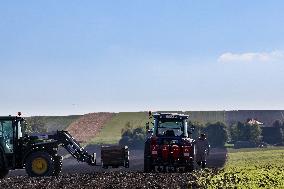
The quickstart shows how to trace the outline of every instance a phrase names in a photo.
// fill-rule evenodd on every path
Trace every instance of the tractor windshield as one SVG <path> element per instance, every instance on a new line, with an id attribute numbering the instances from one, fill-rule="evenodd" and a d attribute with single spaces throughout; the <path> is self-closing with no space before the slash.
<path id="1" fill-rule="evenodd" d="M 157 136 L 164 136 L 169 137 L 180 136 L 184 135 L 184 131 L 185 125 L 184 120 L 157 120 L 156 123 L 157 132 Z"/>
<path id="2" fill-rule="evenodd" d="M 0 143 L 3 147 L 6 153 L 13 153 L 13 125 L 12 121 L 1 121 L 0 124 Z"/>

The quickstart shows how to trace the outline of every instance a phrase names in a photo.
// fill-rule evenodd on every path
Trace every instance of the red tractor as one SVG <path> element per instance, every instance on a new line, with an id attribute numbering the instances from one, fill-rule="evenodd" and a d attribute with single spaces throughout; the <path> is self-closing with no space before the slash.
<path id="1" fill-rule="evenodd" d="M 157 113 L 152 115 L 149 111 L 149 116 L 154 118 L 153 128 L 149 129 L 149 124 L 146 125 L 146 129 L 148 130 L 148 134 L 147 138 L 145 142 L 144 157 L 144 172 L 159 171 L 167 172 L 176 171 L 182 169 L 187 172 L 194 170 L 194 149 L 193 140 L 189 137 L 192 132 L 194 128 L 188 128 L 187 120 L 189 116 L 188 115 L 173 113 Z"/>

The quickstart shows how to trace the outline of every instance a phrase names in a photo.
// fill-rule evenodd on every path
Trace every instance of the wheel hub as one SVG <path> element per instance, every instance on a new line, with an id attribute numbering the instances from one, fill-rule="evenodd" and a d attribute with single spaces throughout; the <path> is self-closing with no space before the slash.
<path id="1" fill-rule="evenodd" d="M 39 175 L 44 174 L 47 170 L 47 162 L 44 158 L 40 157 L 36 158 L 32 161 L 32 171 L 37 174 Z"/>

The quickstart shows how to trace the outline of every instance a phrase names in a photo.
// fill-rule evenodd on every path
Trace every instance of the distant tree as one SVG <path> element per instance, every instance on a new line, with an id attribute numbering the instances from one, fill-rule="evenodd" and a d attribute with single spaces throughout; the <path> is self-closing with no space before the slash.
<path id="1" fill-rule="evenodd" d="M 283 141 L 284 136 L 283 131 L 283 125 L 281 121 L 279 120 L 275 120 L 272 127 L 266 127 L 262 128 L 262 133 L 264 142 L 266 142 L 270 144 L 273 144 L 282 143 Z"/>
<path id="2" fill-rule="evenodd" d="M 237 141 L 246 141 L 255 142 L 259 142 L 261 138 L 261 130 L 260 126 L 256 124 L 252 125 L 244 123 L 238 122 L 234 124 L 233 124 L 230 129 L 230 134 L 232 141 L 236 142 Z"/>
<path id="3" fill-rule="evenodd" d="M 212 147 L 223 147 L 227 141 L 228 139 L 228 134 L 227 129 L 225 124 L 221 122 L 217 122 L 215 123 L 207 123 L 205 129 L 204 127 L 204 131 L 206 134 L 209 142 Z"/>
<path id="4" fill-rule="evenodd" d="M 260 126 L 256 124 L 252 125 L 245 124 L 247 125 L 245 126 L 249 128 L 250 135 L 249 137 L 249 141 L 255 142 L 257 142 L 255 143 L 260 142 L 261 138 L 261 130 Z"/>
<path id="5" fill-rule="evenodd" d="M 205 127 L 204 125 L 199 122 L 195 121 L 191 122 L 193 121 L 189 121 L 188 124 L 188 128 L 192 127 L 193 125 L 194 129 L 191 136 L 193 139 L 197 139 L 199 136 L 203 131 Z"/>
<path id="6" fill-rule="evenodd" d="M 121 132 L 121 135 L 122 137 L 119 142 L 120 145 L 126 145 L 130 147 L 136 147 L 140 148 L 143 147 L 144 142 L 146 135 L 146 133 L 144 129 L 139 127 L 134 129 L 130 122 L 127 122 Z"/>
<path id="7" fill-rule="evenodd" d="M 282 122 L 279 120 L 275 120 L 273 123 L 273 127 L 280 128 L 283 126 Z"/>
<path id="8" fill-rule="evenodd" d="M 127 122 L 124 127 L 123 129 L 122 127 L 121 133 L 122 137 L 126 136 L 130 136 L 132 133 L 133 128 L 130 123 L 131 122 Z"/>

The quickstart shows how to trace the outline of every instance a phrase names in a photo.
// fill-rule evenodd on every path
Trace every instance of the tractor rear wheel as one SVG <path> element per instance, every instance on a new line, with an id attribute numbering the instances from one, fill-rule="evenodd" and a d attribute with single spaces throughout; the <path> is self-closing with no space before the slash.
<path id="1" fill-rule="evenodd" d="M 153 169 L 152 162 L 151 158 L 147 157 L 144 157 L 144 172 L 148 173 L 152 171 Z"/>
<path id="2" fill-rule="evenodd" d="M 188 165 L 185 166 L 185 172 L 192 172 L 194 169 L 194 162 L 192 161 L 190 161 Z"/>
<path id="3" fill-rule="evenodd" d="M 1 179 L 5 178 L 8 174 L 9 173 L 9 169 L 4 168 L 0 168 L 0 179 Z"/>
<path id="4" fill-rule="evenodd" d="M 145 142 L 144 151 L 144 172 L 149 173 L 147 172 L 151 172 L 154 169 L 152 165 L 152 161 L 150 147 L 150 142 L 149 140 Z"/>
<path id="5" fill-rule="evenodd" d="M 7 169 L 4 161 L 4 155 L 2 154 L 4 154 L 1 150 L 0 148 L 0 179 L 4 178 L 8 175 L 9 171 L 9 169 Z"/>
<path id="6" fill-rule="evenodd" d="M 55 163 L 53 158 L 50 154 L 46 152 L 38 151 L 39 152 L 34 152 L 30 155 L 28 157 L 25 162 L 25 168 L 28 175 L 32 177 L 51 176 L 54 174 L 55 170 Z"/>

